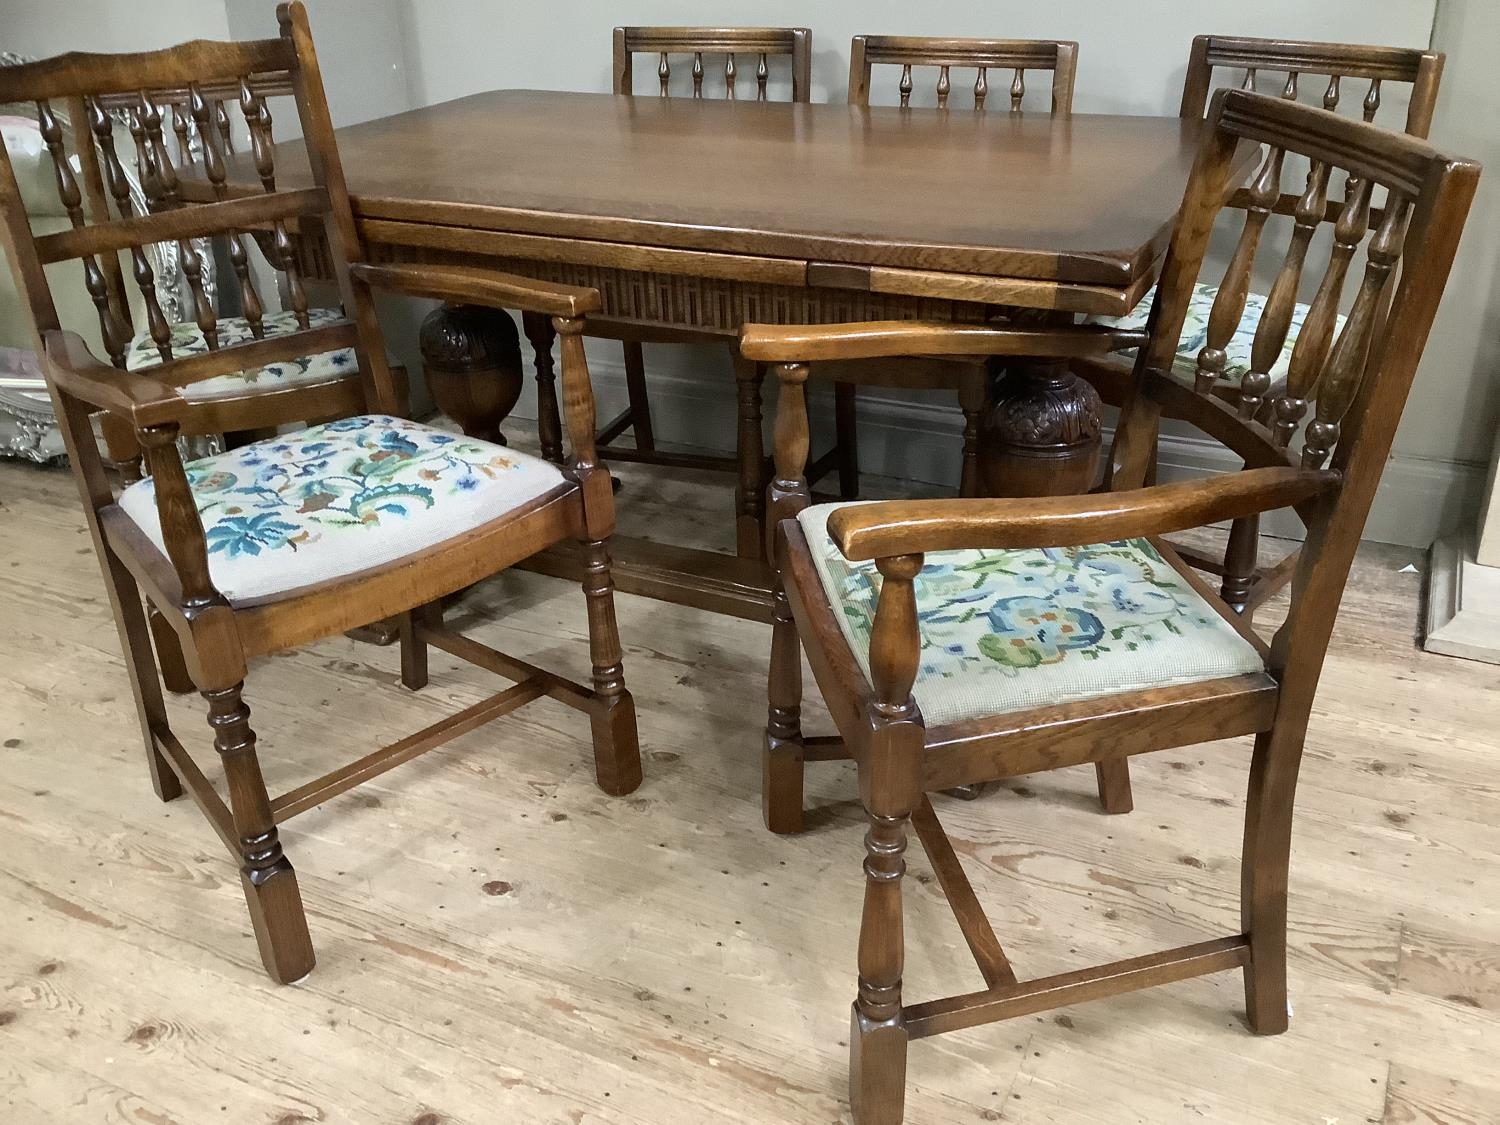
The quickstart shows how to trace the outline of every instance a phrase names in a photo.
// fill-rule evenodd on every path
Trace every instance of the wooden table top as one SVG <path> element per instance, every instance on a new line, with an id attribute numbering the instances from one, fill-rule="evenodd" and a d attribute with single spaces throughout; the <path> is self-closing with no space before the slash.
<path id="1" fill-rule="evenodd" d="M 1120 288 L 1137 286 L 1163 250 L 1191 166 L 1202 122 L 1175 118 L 1028 114 L 722 101 L 510 90 L 485 93 L 337 130 L 340 150 L 357 217 L 763 257 L 824 264 L 830 283 L 858 287 L 861 270 L 892 268 Z M 278 178 L 291 185 L 299 180 L 300 142 L 278 152 Z"/>

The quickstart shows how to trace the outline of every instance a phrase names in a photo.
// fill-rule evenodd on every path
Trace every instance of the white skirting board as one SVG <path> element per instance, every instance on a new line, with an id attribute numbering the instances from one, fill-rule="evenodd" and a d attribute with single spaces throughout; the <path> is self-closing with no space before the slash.
<path id="1" fill-rule="evenodd" d="M 1456 535 L 1437 541 L 1432 547 L 1429 570 L 1424 648 L 1429 652 L 1500 664 L 1500 568 L 1481 565 L 1475 561 L 1473 538 L 1468 535 Z"/>
<path id="2" fill-rule="evenodd" d="M 870 390 L 858 394 L 860 466 L 869 473 L 956 488 L 960 467 L 962 418 L 951 391 L 894 398 L 891 391 Z M 1425 548 L 1444 533 L 1467 522 L 1479 504 L 1487 469 L 1483 464 L 1395 456 L 1388 465 L 1364 535 L 1367 540 Z M 647 370 L 654 428 L 657 441 L 715 452 L 733 451 L 736 428 L 734 385 L 728 365 L 708 348 L 699 353 L 717 377 L 699 378 L 681 373 L 681 357 L 674 357 L 675 371 L 654 369 L 648 347 Z M 1172 480 L 1234 470 L 1241 464 L 1222 446 L 1184 426 L 1173 432 L 1169 422 L 1161 440 L 1160 479 Z M 623 363 L 618 360 L 618 345 L 590 341 L 589 360 L 601 423 L 626 407 Z M 832 438 L 832 403 L 830 386 L 816 382 L 816 370 L 809 397 L 814 423 L 814 454 Z M 1267 517 L 1262 530 L 1269 535 L 1301 539 L 1302 525 L 1291 512 L 1279 512 Z M 523 346 L 527 373 L 526 388 L 512 419 L 535 419 L 535 408 L 530 349 Z M 768 453 L 775 398 L 774 377 L 768 376 L 764 398 Z"/>

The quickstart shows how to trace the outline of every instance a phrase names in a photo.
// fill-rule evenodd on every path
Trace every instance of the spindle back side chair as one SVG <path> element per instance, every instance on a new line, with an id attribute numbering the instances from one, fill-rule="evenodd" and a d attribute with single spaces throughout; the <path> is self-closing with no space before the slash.
<path id="1" fill-rule="evenodd" d="M 935 37 L 857 35 L 851 41 L 848 104 L 868 107 L 872 86 L 872 71 L 875 65 L 901 66 L 898 90 L 901 106 L 909 107 L 914 88 L 913 67 L 937 68 L 936 109 L 965 109 L 964 100 L 951 101 L 953 68 L 974 69 L 971 106 L 975 111 L 1007 105 L 1010 112 L 1020 112 L 1027 92 L 1025 71 L 1051 72 L 1049 113 L 1070 115 L 1077 69 L 1078 43 L 1055 40 L 1002 40 Z M 988 371 L 981 357 L 962 361 L 941 358 L 909 359 L 905 364 L 887 360 L 877 365 L 856 362 L 837 364 L 833 377 L 837 401 L 853 433 L 856 386 L 876 382 L 887 387 L 955 391 L 964 417 L 959 495 L 978 496 L 980 482 L 978 462 L 980 418 L 987 396 Z M 842 494 L 846 499 L 858 493 L 858 454 L 850 454 L 843 466 Z M 1011 71 L 1007 101 L 989 97 L 988 72 L 993 69 Z"/>
<path id="2" fill-rule="evenodd" d="M 688 468 L 734 471 L 738 474 L 736 512 L 757 507 L 765 481 L 759 434 L 763 369 L 738 357 L 732 336 L 681 329 L 660 329 L 596 318 L 590 323 L 590 334 L 623 341 L 628 406 L 600 428 L 598 439 L 602 453 L 613 459 Z M 749 89 L 738 84 L 754 59 L 754 101 L 770 101 L 772 72 L 787 62 L 791 102 L 809 102 L 812 37 L 811 29 L 795 27 L 744 28 L 620 26 L 613 33 L 613 89 L 617 95 L 646 96 L 650 91 L 665 98 L 689 93 L 680 76 L 673 90 L 673 56 L 690 57 L 691 98 L 722 97 L 731 100 L 749 100 Z M 645 343 L 727 343 L 735 369 L 739 423 L 735 457 L 671 452 L 657 448 L 642 348 Z M 828 455 L 825 472 L 842 463 L 855 455 L 852 411 L 839 410 L 839 440 Z M 742 520 L 736 531 L 738 553 L 758 557 L 764 542 L 764 527 L 756 520 Z M 638 55 L 655 57 L 655 89 L 637 94 L 636 59 Z M 633 435 L 633 445 L 617 444 L 627 430 Z"/>
<path id="3" fill-rule="evenodd" d="M 1126 397 L 1102 493 L 1038 500 L 932 500 L 810 507 L 804 479 L 807 363 L 829 357 L 1012 352 L 1021 346 L 1009 330 L 897 324 L 800 329 L 746 327 L 740 345 L 747 356 L 777 365 L 776 478 L 771 490 L 778 570 L 766 747 L 767 819 L 779 831 L 799 828 L 804 760 L 852 757 L 869 823 L 851 1046 L 851 1096 L 860 1125 L 901 1121 L 908 1040 L 1216 971 L 1243 969 L 1249 1027 L 1265 1035 L 1286 1029 L 1287 882 L 1295 784 L 1316 688 L 1352 560 L 1445 285 L 1479 175 L 1477 164 L 1441 155 L 1422 141 L 1273 97 L 1228 89 L 1215 95 Z M 950 786 L 1253 734 L 1237 933 L 1146 956 L 1022 982 L 995 937 L 925 794 Z M 1271 295 L 1257 324 L 1248 399 L 1266 393 L 1267 358 L 1281 350 L 1292 296 L 1304 275 L 1321 281 L 1268 426 L 1253 406 L 1216 397 L 1208 370 L 1189 387 L 1169 373 L 1216 217 L 1224 206 L 1239 145 L 1267 146 L 1256 197 L 1276 199 L 1276 172 L 1294 153 L 1312 162 Z M 1288 507 L 1307 525 L 1286 618 L 1267 644 L 1157 536 Z M 986 982 L 979 992 L 911 1004 L 903 998 L 902 880 L 908 823 L 916 828 Z M 1188 420 L 1247 463 L 1244 472 L 1147 487 L 1161 417 L 1168 413 Z M 813 741 L 800 732 L 800 643 L 840 733 Z M 1246 269 L 1260 241 L 1260 218 L 1251 210 L 1231 273 Z M 1368 258 L 1343 324 L 1334 315 L 1360 245 Z M 1338 211 L 1332 248 L 1314 248 L 1309 235 L 1331 205 Z M 1343 200 L 1330 201 L 1338 174 L 1355 181 Z M 1387 317 L 1382 314 L 1391 277 L 1397 278 Z M 1376 192 L 1385 199 L 1371 229 Z"/>
<path id="4" fill-rule="evenodd" d="M 315 961 L 296 878 L 279 837 L 278 824 L 538 696 L 549 695 L 590 715 L 598 781 L 609 793 L 628 793 L 641 780 L 633 704 L 624 684 L 606 544 L 614 519 L 610 477 L 595 455 L 593 402 L 582 346 L 583 317 L 600 306 L 597 292 L 464 268 L 363 264 L 305 10 L 293 2 L 278 7 L 279 38 L 231 43 L 201 41 L 138 55 L 73 54 L 0 71 L 0 101 L 34 103 L 72 226 L 60 234 L 33 236 L 8 153 L 0 157 L 0 242 L 32 312 L 38 347 L 116 619 L 155 791 L 166 802 L 187 790 L 237 861 L 263 964 L 278 983 L 305 977 Z M 412 690 L 426 685 L 429 644 L 515 681 L 515 685 L 352 763 L 273 798 L 262 777 L 242 688 L 251 659 L 395 615 L 402 620 L 402 681 Z M 574 450 L 566 467 L 402 419 L 371 297 L 371 287 L 549 315 L 561 336 L 566 416 Z M 582 539 L 589 564 L 584 586 L 594 686 L 579 686 L 443 628 L 439 599 L 565 538 Z M 170 728 L 142 603 L 143 593 L 161 613 L 193 686 L 203 694 L 228 790 L 228 803 Z M 143 244 L 175 240 L 195 296 L 194 347 L 185 348 L 157 307 Z M 46 264 L 76 260 L 95 300 L 113 367 L 94 358 L 81 338 L 59 323 Z M 170 98 L 190 107 L 214 201 L 193 205 L 182 199 L 160 107 Z M 311 171 L 311 187 L 278 187 L 265 93 L 287 89 L 295 102 Z M 197 239 L 229 241 L 246 329 L 231 340 L 198 281 Z M 308 307 L 292 239 L 319 226 L 326 240 L 343 308 L 320 322 Z M 160 208 L 144 215 L 132 210 L 106 104 L 123 99 L 139 126 L 137 160 L 160 194 Z M 151 476 L 114 492 L 90 423 L 96 411 L 113 417 L 144 453 Z M 184 464 L 175 441 L 181 433 L 284 425 L 318 417 L 338 419 Z M 233 91 L 248 123 L 256 187 L 230 191 L 226 155 L 211 103 Z M 127 373 L 119 256 L 124 253 L 145 301 L 155 367 Z M 287 382 L 268 390 L 245 385 L 245 372 L 306 363 L 327 353 L 344 354 L 356 376 Z M 248 259 L 247 235 L 265 247 L 290 299 L 287 321 L 273 334 Z M 57 104 L 94 127 L 74 133 L 76 152 L 66 152 L 55 117 Z M 192 391 L 226 378 L 211 396 Z"/>
<path id="5" fill-rule="evenodd" d="M 1377 118 L 1390 85 L 1410 86 L 1402 132 L 1425 139 L 1431 125 L 1444 66 L 1444 54 L 1427 49 L 1204 35 L 1193 40 L 1179 111 L 1183 117 L 1202 118 L 1215 85 L 1233 83 L 1246 90 L 1262 89 L 1292 102 L 1311 97 L 1329 111 L 1358 114 L 1363 121 L 1395 128 L 1395 121 Z M 1245 306 L 1259 307 L 1266 298 L 1251 292 L 1247 275 L 1243 284 L 1216 291 L 1205 284 L 1196 289 L 1178 359 L 1178 369 L 1187 377 L 1203 355 L 1215 373 L 1216 392 L 1233 401 L 1250 360 L 1251 326 L 1245 323 Z M 1222 557 L 1184 548 L 1183 553 L 1194 565 L 1221 578 L 1221 597 L 1247 616 L 1286 585 L 1296 565 L 1294 552 L 1270 567 L 1258 566 L 1260 518 L 1252 515 L 1234 525 Z M 1253 212 L 1261 224 L 1273 214 L 1296 216 L 1300 191 L 1284 183 L 1273 199 L 1253 186 L 1240 187 L 1231 198 L 1232 207 Z M 1274 383 L 1283 381 L 1292 345 L 1308 314 L 1308 305 L 1293 301 L 1287 350 L 1272 367 Z M 1334 224 L 1338 216 L 1338 202 L 1330 202 L 1322 219 L 1303 214 L 1297 222 Z M 1139 309 L 1116 324 L 1143 324 L 1150 305 L 1150 294 Z M 1119 385 L 1117 379 L 1094 379 L 1098 386 Z M 1379 207 L 1372 208 L 1370 222 L 1379 222 Z M 1089 375 L 1087 363 L 1078 372 Z"/>
<path id="6" fill-rule="evenodd" d="M 975 71 L 975 78 L 968 88 L 974 109 L 996 108 L 996 103 L 1007 105 L 1010 111 L 1021 112 L 1027 92 L 1026 73 L 1030 71 L 1050 72 L 1050 113 L 1070 114 L 1076 73 L 1077 42 L 1054 40 L 1011 40 L 909 36 L 857 35 L 852 38 L 847 101 L 852 105 L 869 106 L 874 65 L 901 66 L 897 88 L 900 106 L 909 106 L 914 89 L 913 66 L 937 68 L 935 90 L 937 108 L 949 108 L 954 68 Z M 1004 90 L 992 96 L 989 74 L 990 70 L 1010 71 L 1010 80 Z"/>

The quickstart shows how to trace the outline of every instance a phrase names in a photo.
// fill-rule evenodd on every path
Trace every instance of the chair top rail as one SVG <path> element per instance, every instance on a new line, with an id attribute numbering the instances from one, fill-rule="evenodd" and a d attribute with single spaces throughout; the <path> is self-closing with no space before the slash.
<path id="1" fill-rule="evenodd" d="M 198 40 L 158 51 L 123 54 L 72 52 L 45 60 L 0 69 L 0 103 L 121 94 L 135 94 L 158 87 L 184 89 L 193 84 L 213 84 L 247 76 L 295 70 L 298 64 L 295 49 L 289 40 L 280 38 L 239 42 Z"/>
<path id="2" fill-rule="evenodd" d="M 1077 41 L 1048 40 L 977 39 L 941 37 L 860 35 L 854 39 L 863 43 L 866 61 L 870 63 L 910 63 L 928 66 L 1023 68 L 1034 68 L 1055 63 L 1059 54 L 1077 50 Z"/>
<path id="3" fill-rule="evenodd" d="M 1423 67 L 1443 57 L 1440 53 L 1425 49 L 1309 41 L 1277 40 L 1209 35 L 1200 37 L 1205 46 L 1204 60 L 1209 66 L 1278 71 L 1294 71 L 1317 74 L 1337 74 L 1347 77 L 1411 83 L 1416 81 Z"/>
<path id="4" fill-rule="evenodd" d="M 644 53 L 653 51 L 684 52 L 742 51 L 749 53 L 789 53 L 800 38 L 810 37 L 810 29 L 798 27 L 739 27 L 733 28 L 654 26 L 623 26 L 616 29 L 616 34 L 622 36 L 627 50 Z"/>

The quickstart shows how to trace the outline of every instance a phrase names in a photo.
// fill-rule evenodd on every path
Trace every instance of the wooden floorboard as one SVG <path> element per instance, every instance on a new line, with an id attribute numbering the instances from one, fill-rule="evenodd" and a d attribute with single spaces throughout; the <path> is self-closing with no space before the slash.
<path id="1" fill-rule="evenodd" d="M 809 765 L 810 832 L 780 839 L 761 827 L 759 790 L 767 627 L 638 598 L 619 598 L 627 675 L 638 705 L 647 780 L 630 798 L 608 799 L 593 786 L 587 717 L 544 698 L 296 818 L 282 835 L 299 875 L 319 964 L 305 984 L 278 989 L 262 975 L 236 874 L 207 823 L 185 798 L 164 807 L 152 795 L 103 589 L 67 474 L 4 463 L 0 472 L 0 1122 L 150 1125 L 352 1123 L 828 1123 L 846 1120 L 846 1042 L 861 888 L 862 826 L 849 762 Z M 1369 547 L 1360 556 L 1314 716 L 1298 806 L 1291 902 L 1292 1030 L 1265 1040 L 1246 1033 L 1238 973 L 1224 973 L 924 1040 L 911 1047 L 908 1122 L 1487 1124 L 1500 1117 L 1500 668 L 1423 654 L 1415 646 L 1423 560 L 1417 552 Z M 1133 761 L 1136 811 L 1116 818 L 1098 813 L 1090 768 L 1011 780 L 980 801 L 933 800 L 1004 947 L 1031 978 L 1235 933 L 1245 753 L 1184 748 Z M 433 652 L 430 687 L 414 694 L 399 686 L 399 653 L 341 638 L 255 664 L 246 686 L 269 786 L 279 793 L 470 705 L 496 689 L 492 675 Z M 514 573 L 479 585 L 445 615 L 448 624 L 546 669 L 587 680 L 583 597 L 569 582 Z M 621 531 L 728 549 L 732 488 L 725 475 L 622 466 Z M 920 847 L 910 848 L 907 905 L 909 1001 L 974 989 L 974 964 Z M 199 701 L 170 700 L 174 731 L 216 778 Z M 806 728 L 830 732 L 826 711 L 810 691 Z M 1274 624 L 1285 595 L 1261 612 Z"/>

